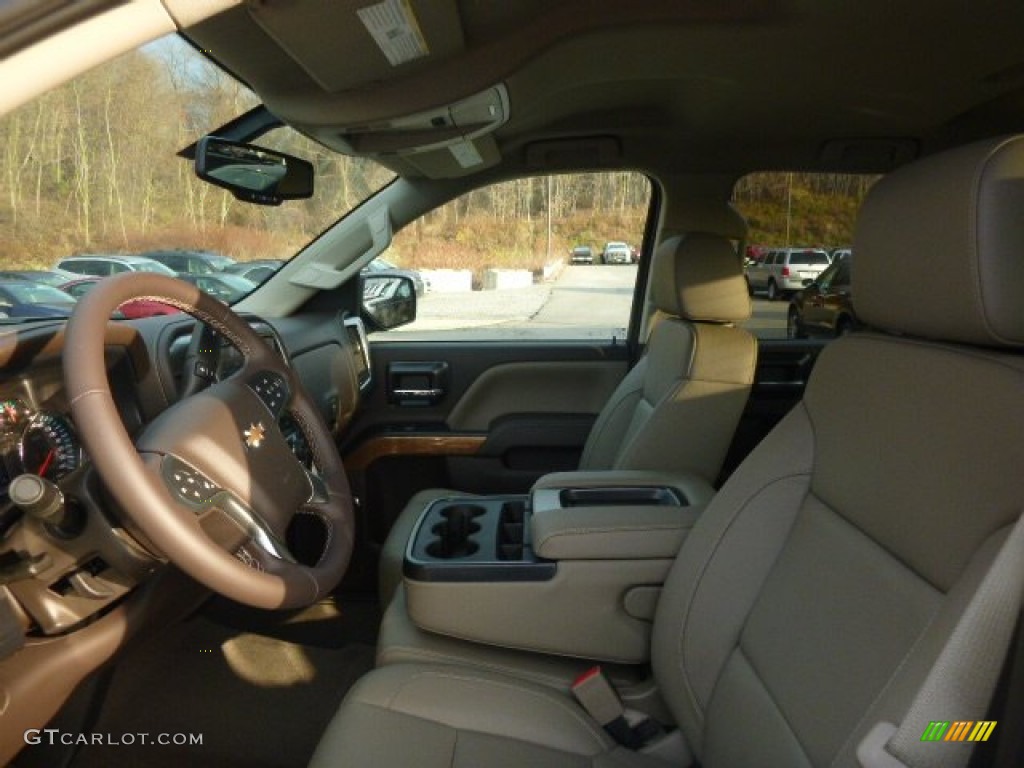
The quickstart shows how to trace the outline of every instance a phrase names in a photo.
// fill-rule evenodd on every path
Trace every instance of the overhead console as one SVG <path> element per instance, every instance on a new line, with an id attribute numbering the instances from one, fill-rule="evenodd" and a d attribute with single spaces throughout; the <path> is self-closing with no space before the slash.
<path id="1" fill-rule="evenodd" d="M 455 497 L 438 500 L 424 511 L 407 548 L 404 567 L 408 611 L 413 621 L 423 629 L 468 640 L 513 648 L 626 663 L 647 662 L 651 628 L 659 592 L 678 550 L 714 492 L 708 484 L 694 475 L 624 471 L 556 473 L 543 477 L 528 496 Z"/>
<path id="2" fill-rule="evenodd" d="M 385 163 L 390 160 L 401 160 L 431 177 L 455 177 L 480 170 L 497 162 L 500 158 L 496 142 L 491 134 L 509 119 L 508 91 L 503 83 L 457 102 L 403 117 L 348 126 L 332 135 L 327 143 L 344 153 L 371 157 Z"/>
<path id="3" fill-rule="evenodd" d="M 507 121 L 509 112 L 507 91 L 503 83 L 463 100 L 434 109 L 390 120 L 373 122 L 347 127 L 338 134 L 351 154 L 366 155 L 397 154 L 409 154 L 450 147 L 455 155 L 468 151 L 466 147 L 457 147 L 493 132 Z"/>

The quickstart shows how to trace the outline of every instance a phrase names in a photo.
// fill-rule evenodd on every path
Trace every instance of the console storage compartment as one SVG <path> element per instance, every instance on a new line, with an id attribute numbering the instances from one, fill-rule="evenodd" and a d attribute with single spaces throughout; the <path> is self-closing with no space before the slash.
<path id="1" fill-rule="evenodd" d="M 406 600 L 410 617 L 422 629 L 467 640 L 532 651 L 630 664 L 648 662 L 651 624 L 660 589 L 679 548 L 713 492 L 707 484 L 692 476 L 670 477 L 660 473 L 596 472 L 555 474 L 541 479 L 529 497 L 470 497 L 441 499 L 427 508 L 411 538 L 405 561 Z M 548 482 L 550 477 L 570 481 L 558 486 Z M 597 475 L 607 482 L 603 487 L 597 484 Z"/>

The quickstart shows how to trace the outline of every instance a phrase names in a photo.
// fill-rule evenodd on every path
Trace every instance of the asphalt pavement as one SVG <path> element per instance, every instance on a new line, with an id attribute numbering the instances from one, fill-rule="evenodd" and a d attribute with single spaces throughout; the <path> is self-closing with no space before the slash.
<path id="1" fill-rule="evenodd" d="M 522 288 L 452 293 L 429 293 L 418 301 L 417 322 L 378 337 L 449 339 L 493 339 L 624 338 L 632 303 L 637 270 L 635 265 L 576 265 L 564 268 L 554 281 Z M 769 302 L 756 296 L 753 301 L 752 318 L 744 325 L 754 334 L 764 338 L 785 338 L 786 301 Z"/>

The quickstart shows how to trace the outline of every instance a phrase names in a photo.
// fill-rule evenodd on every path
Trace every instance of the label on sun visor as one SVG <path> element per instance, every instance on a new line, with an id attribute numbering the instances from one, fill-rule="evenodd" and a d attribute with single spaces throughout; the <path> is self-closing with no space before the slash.
<path id="1" fill-rule="evenodd" d="M 358 16 L 391 65 L 394 66 L 426 56 L 429 50 L 408 0 L 385 0 L 358 10 Z"/>

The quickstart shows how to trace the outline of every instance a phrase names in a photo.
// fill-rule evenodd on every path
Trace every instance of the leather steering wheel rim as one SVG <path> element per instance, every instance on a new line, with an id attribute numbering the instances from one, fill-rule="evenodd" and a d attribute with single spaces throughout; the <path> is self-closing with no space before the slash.
<path id="1" fill-rule="evenodd" d="M 131 522 L 160 554 L 212 590 L 245 604 L 269 609 L 292 608 L 310 604 L 332 590 L 344 574 L 352 552 L 354 524 L 351 491 L 327 424 L 291 368 L 233 310 L 186 282 L 150 273 L 126 273 L 102 280 L 78 302 L 66 327 L 64 353 L 65 384 L 74 422 L 94 467 Z M 238 349 L 244 361 L 240 370 L 223 381 L 174 404 L 153 420 L 133 442 L 122 422 L 107 378 L 105 336 L 109 315 L 124 301 L 142 298 L 168 303 L 211 326 Z M 283 545 L 285 531 L 294 514 L 314 514 L 326 527 L 326 544 L 317 564 L 298 564 Z M 309 473 L 292 454 L 276 423 L 281 413 L 289 412 L 308 442 L 318 473 Z"/>

